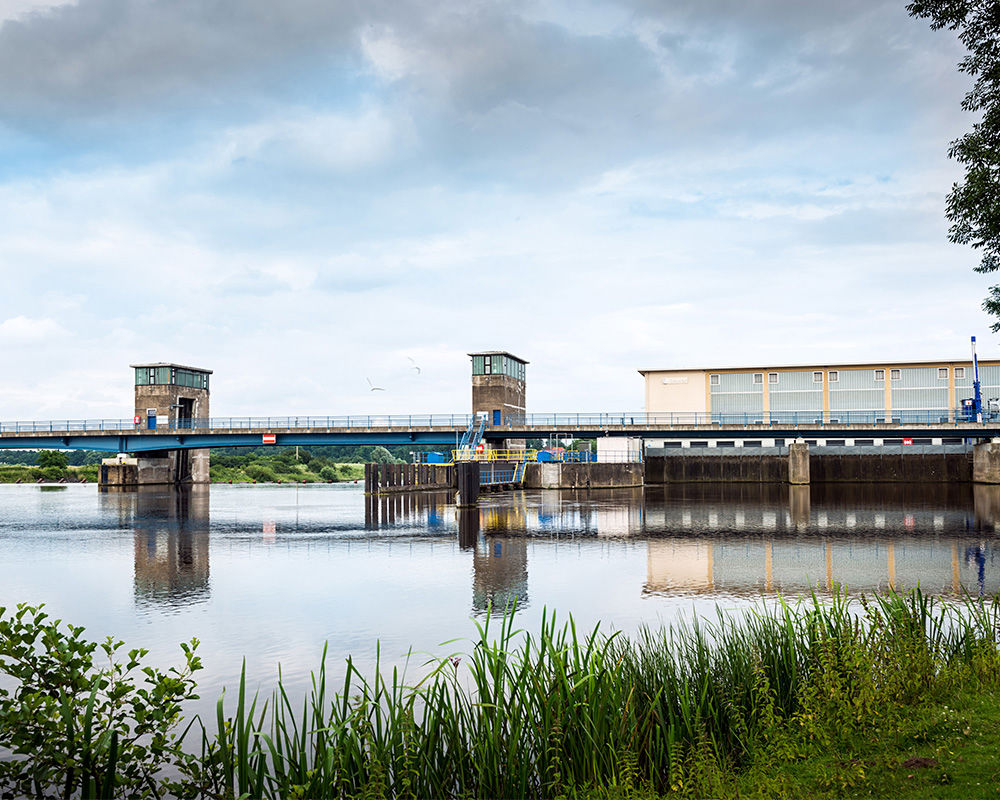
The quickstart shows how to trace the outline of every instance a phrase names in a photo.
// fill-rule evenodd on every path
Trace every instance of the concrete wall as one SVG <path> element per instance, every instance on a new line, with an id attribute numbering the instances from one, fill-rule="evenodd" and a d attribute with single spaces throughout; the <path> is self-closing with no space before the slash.
<path id="1" fill-rule="evenodd" d="M 531 489 L 593 489 L 634 487 L 643 485 L 643 465 L 639 463 L 541 463 L 528 463 L 525 474 L 524 487 Z"/>
<path id="2" fill-rule="evenodd" d="M 814 452 L 810 456 L 811 481 L 815 483 L 856 482 L 869 483 L 918 482 L 968 482 L 972 480 L 972 464 L 971 453 L 926 453 L 907 455 L 896 453 L 854 455 L 841 454 L 819 455 Z"/>
<path id="3" fill-rule="evenodd" d="M 819 455 L 814 451 L 809 453 L 806 481 L 813 484 L 841 482 L 868 483 L 917 482 L 970 482 L 972 478 L 972 454 L 951 452 L 910 454 L 891 453 L 839 454 Z M 749 483 L 786 483 L 790 481 L 789 456 L 768 455 L 698 455 L 646 456 L 645 477 L 647 484 L 720 482 Z"/>
<path id="4" fill-rule="evenodd" d="M 645 462 L 645 480 L 647 484 L 693 483 L 708 482 L 787 483 L 789 475 L 788 459 L 786 455 L 768 455 L 703 456 L 699 455 L 669 456 L 647 456 Z"/>

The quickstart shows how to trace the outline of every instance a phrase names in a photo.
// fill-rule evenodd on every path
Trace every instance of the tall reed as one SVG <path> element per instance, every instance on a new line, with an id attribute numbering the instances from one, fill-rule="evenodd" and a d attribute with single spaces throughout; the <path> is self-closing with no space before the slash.
<path id="1" fill-rule="evenodd" d="M 998 601 L 945 604 L 915 591 L 850 601 L 844 596 L 762 606 L 740 619 L 720 612 L 716 619 L 643 630 L 632 638 L 595 629 L 580 632 L 571 618 L 563 624 L 545 612 L 537 635 L 515 627 L 514 613 L 485 618 L 467 652 L 431 661 L 412 682 L 407 669 L 363 675 L 349 659 L 344 684 L 334 696 L 328 693 L 324 659 L 301 706 L 297 709 L 281 684 L 265 704 L 247 696 L 244 680 L 237 689 L 235 716 L 226 718 L 221 699 L 214 731 L 202 728 L 202 751 L 177 793 L 215 797 L 331 798 L 350 797 L 547 797 L 600 788 L 623 792 L 684 790 L 695 776 L 704 783 L 747 761 L 787 723 L 796 721 L 808 736 L 835 737 L 876 720 L 893 703 L 912 702 L 952 669 L 1000 678 L 997 643 L 1000 615 Z"/>

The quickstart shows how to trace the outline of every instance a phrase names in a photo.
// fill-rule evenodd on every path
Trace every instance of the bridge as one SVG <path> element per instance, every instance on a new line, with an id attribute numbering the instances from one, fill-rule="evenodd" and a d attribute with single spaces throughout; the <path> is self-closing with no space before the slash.
<path id="1" fill-rule="evenodd" d="M 172 419 L 153 428 L 132 419 L 57 420 L 0 422 L 0 449 L 84 449 L 114 453 L 136 453 L 241 446 L 351 445 L 423 445 L 457 448 L 464 434 L 484 419 L 480 414 L 416 414 L 412 415 L 287 416 L 186 418 Z M 629 437 L 644 439 L 696 439 L 703 440 L 827 438 L 943 438 L 986 439 L 1000 436 L 1000 418 L 978 422 L 967 419 L 961 410 L 895 410 L 888 421 L 882 411 L 837 412 L 837 422 L 826 422 L 815 411 L 744 414 L 662 413 L 631 412 L 532 414 L 505 417 L 495 425 L 485 420 L 482 437 L 487 443 L 551 437 L 574 438 Z"/>

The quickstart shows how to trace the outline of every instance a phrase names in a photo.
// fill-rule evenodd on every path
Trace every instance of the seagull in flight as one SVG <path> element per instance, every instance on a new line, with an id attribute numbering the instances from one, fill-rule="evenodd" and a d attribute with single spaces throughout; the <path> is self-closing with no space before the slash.
<path id="1" fill-rule="evenodd" d="M 369 378 L 365 378 L 370 388 L 370 391 L 384 391 L 386 390 L 382 387 L 375 386 Z"/>
<path id="2" fill-rule="evenodd" d="M 415 360 L 411 357 L 407 357 L 411 364 L 411 368 L 415 370 L 417 374 L 421 374 L 421 368 L 416 364 Z"/>

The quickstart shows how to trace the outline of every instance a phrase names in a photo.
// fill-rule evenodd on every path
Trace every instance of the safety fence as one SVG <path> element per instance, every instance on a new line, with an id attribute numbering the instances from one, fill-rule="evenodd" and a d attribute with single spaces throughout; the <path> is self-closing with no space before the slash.
<path id="1" fill-rule="evenodd" d="M 178 430 L 220 433 L 227 432 L 313 429 L 321 431 L 351 430 L 355 431 L 433 429 L 453 429 L 458 436 L 471 429 L 518 431 L 547 435 L 583 430 L 594 433 L 635 429 L 638 433 L 679 428 L 718 426 L 747 428 L 779 426 L 783 428 L 841 426 L 947 425 L 978 422 L 976 418 L 961 409 L 925 409 L 882 411 L 788 411 L 733 413 L 674 412 L 668 413 L 625 412 L 534 414 L 505 419 L 502 425 L 489 425 L 481 415 L 455 414 L 359 415 L 331 416 L 265 416 L 168 419 L 153 416 L 130 419 L 68 419 L 0 422 L 0 433 L 42 433 L 111 432 L 152 433 Z M 992 411 L 983 414 L 983 422 L 995 421 L 998 415 Z"/>

